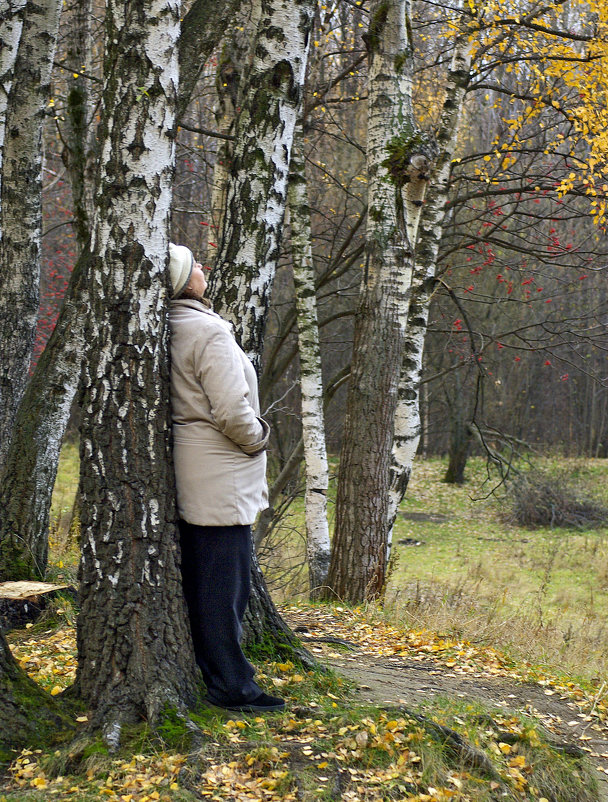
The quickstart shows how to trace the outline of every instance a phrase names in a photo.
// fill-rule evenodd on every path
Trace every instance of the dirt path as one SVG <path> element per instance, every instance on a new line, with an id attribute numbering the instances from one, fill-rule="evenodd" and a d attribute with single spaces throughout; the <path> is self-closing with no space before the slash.
<path id="1" fill-rule="evenodd" d="M 581 710 L 575 701 L 556 690 L 485 673 L 460 673 L 430 659 L 411 659 L 401 656 L 377 657 L 367 648 L 355 647 L 345 653 L 338 653 L 335 645 L 312 639 L 310 645 L 319 657 L 357 685 L 360 699 L 376 703 L 403 704 L 424 713 L 424 702 L 437 695 L 458 696 L 480 702 L 503 712 L 510 711 L 528 714 L 538 719 L 553 737 L 563 743 L 573 744 L 588 753 L 590 763 L 596 768 L 602 801 L 608 802 L 608 727 Z M 299 617 L 291 623 L 298 627 L 304 641 L 309 636 L 331 636 L 330 632 L 320 633 L 318 621 L 309 620 L 308 624 Z"/>

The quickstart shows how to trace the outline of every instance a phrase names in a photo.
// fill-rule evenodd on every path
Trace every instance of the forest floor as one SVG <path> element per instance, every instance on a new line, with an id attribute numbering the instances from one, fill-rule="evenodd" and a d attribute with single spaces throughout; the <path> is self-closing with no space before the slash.
<path id="1" fill-rule="evenodd" d="M 50 799 L 92 802 L 102 799 L 120 802 L 192 802 L 203 799 L 284 802 L 408 800 L 414 802 L 604 802 L 608 797 L 608 700 L 604 694 L 517 661 L 493 649 L 423 630 L 401 629 L 383 620 L 380 608 L 351 608 L 340 605 L 288 605 L 281 611 L 319 662 L 334 670 L 306 670 L 294 663 L 258 660 L 258 678 L 262 686 L 287 698 L 286 713 L 263 716 L 239 716 L 206 709 L 193 712 L 190 727 L 170 710 L 154 731 L 142 723 L 126 734 L 120 751 L 111 755 L 99 737 L 88 741 L 84 751 L 71 732 L 68 741 L 25 750 L 14 760 L 0 788 L 1 802 L 42 802 Z M 22 666 L 50 693 L 58 696 L 73 680 L 76 662 L 75 635 L 68 600 L 38 623 L 9 634 L 10 646 Z M 75 719 L 81 739 L 86 732 L 87 714 L 84 709 Z"/>
<path id="2" fill-rule="evenodd" d="M 358 697 L 365 703 L 417 711 L 432 717 L 443 707 L 446 698 L 461 700 L 463 705 L 481 705 L 488 716 L 523 715 L 540 724 L 551 739 L 585 753 L 596 772 L 601 799 L 608 800 L 608 719 L 607 700 L 600 701 L 597 695 L 586 694 L 572 683 L 563 684 L 557 677 L 546 676 L 505 659 L 493 650 L 475 648 L 470 644 L 453 642 L 439 638 L 428 632 L 402 634 L 377 622 L 353 627 L 344 615 L 344 609 L 288 608 L 287 619 L 305 641 L 309 639 L 313 650 L 338 672 L 352 681 Z"/>
<path id="3" fill-rule="evenodd" d="M 486 468 L 482 460 L 470 460 L 468 484 L 458 487 L 443 484 L 441 460 L 418 462 L 395 528 L 391 573 L 384 602 L 354 608 L 341 604 L 316 605 L 292 601 L 305 595 L 306 571 L 302 567 L 304 521 L 301 499 L 296 497 L 261 557 L 284 616 L 320 663 L 318 671 L 255 656 L 261 686 L 284 696 L 288 704 L 284 714 L 238 717 L 203 709 L 192 712 L 192 727 L 169 711 L 154 730 L 143 723 L 126 732 L 120 751 L 111 755 L 99 737 L 91 739 L 84 749 L 75 746 L 87 731 L 87 710 L 76 716 L 75 730 L 54 744 L 35 744 L 17 756 L 0 783 L 0 802 L 46 802 L 50 799 L 78 802 L 194 802 L 201 799 L 226 800 L 385 802 L 396 800 L 424 802 L 608 802 L 608 527 L 562 530 L 547 527 L 528 530 L 510 519 L 508 494 L 489 494 Z M 8 634 L 16 659 L 49 693 L 58 696 L 73 682 L 76 666 L 75 611 L 69 598 L 58 599 L 37 623 Z M 69 524 L 78 478 L 77 448 L 69 443 L 63 453 L 55 492 L 49 581 L 76 583 L 78 527 Z M 552 474 L 564 469 L 577 491 L 608 504 L 608 460 L 541 460 L 540 468 Z"/>

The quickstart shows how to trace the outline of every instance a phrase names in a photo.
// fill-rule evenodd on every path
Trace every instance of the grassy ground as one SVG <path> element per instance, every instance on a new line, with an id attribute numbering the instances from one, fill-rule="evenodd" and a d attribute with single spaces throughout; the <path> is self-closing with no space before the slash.
<path id="1" fill-rule="evenodd" d="M 441 482 L 446 465 L 441 459 L 418 460 L 395 526 L 391 573 L 384 606 L 386 616 L 414 628 L 425 627 L 511 651 L 515 656 L 593 680 L 607 675 L 608 601 L 608 528 L 572 529 L 527 529 L 508 522 L 505 515 L 510 505 L 503 491 L 488 495 L 496 482 L 488 482 L 485 461 L 470 459 L 465 486 L 448 485 Z M 273 536 L 274 546 L 268 549 L 267 568 L 279 598 L 306 597 L 306 573 L 302 566 L 304 551 L 304 513 L 302 499 L 293 500 L 284 523 Z M 566 471 L 580 492 L 608 504 L 608 460 L 537 459 L 535 465 L 550 474 Z"/>
<path id="2" fill-rule="evenodd" d="M 190 723 L 167 709 L 154 730 L 144 723 L 125 728 L 121 749 L 111 755 L 99 736 L 86 735 L 87 711 L 75 713 L 76 738 L 44 749 L 24 750 L 15 760 L 0 787 L 0 802 L 45 802 L 49 799 L 87 801 L 105 799 L 114 802 L 193 802 L 200 799 L 293 801 L 315 802 L 321 800 L 440 802 L 550 802 L 598 802 L 596 781 L 585 760 L 565 754 L 531 715 L 517 715 L 454 697 L 435 697 L 422 716 L 401 706 L 363 704 L 344 680 L 331 672 L 307 671 L 290 662 L 259 662 L 257 679 L 266 690 L 279 691 L 289 702 L 285 713 L 263 716 L 232 716 L 208 708 L 190 712 Z M 62 611 L 53 622 L 40 621 L 27 631 L 11 633 L 11 642 L 18 660 L 55 695 L 72 682 L 74 670 L 74 630 Z M 343 611 L 335 617 L 336 626 L 350 628 L 349 636 L 373 641 L 381 653 L 415 653 L 419 645 L 421 658 L 432 644 L 421 641 L 417 646 L 392 627 L 367 624 L 364 611 Z M 480 654 L 480 669 L 486 657 Z"/>
<path id="3" fill-rule="evenodd" d="M 267 662 L 259 665 L 261 683 L 270 690 L 278 689 L 289 701 L 288 712 L 280 715 L 234 719 L 204 709 L 194 714 L 195 735 L 170 710 L 154 732 L 142 724 L 127 732 L 121 753 L 110 755 L 101 741 L 22 753 L 0 792 L 0 802 L 39 802 L 49 799 L 189 802 L 196 799 L 410 800 L 417 802 L 566 799 L 570 802 L 592 802 L 597 799 L 596 785 L 583 764 L 547 744 L 542 729 L 530 716 L 502 716 L 458 699 L 435 698 L 424 722 L 405 711 L 358 703 L 347 683 L 331 673 L 308 672 L 292 664 Z M 605 668 L 601 647 L 604 619 L 608 608 L 605 530 L 582 532 L 520 529 L 503 521 L 504 502 L 492 498 L 472 501 L 483 493 L 483 465 L 472 460 L 469 484 L 459 488 L 441 484 L 442 462 L 431 460 L 418 464 L 396 527 L 392 571 L 385 605 L 341 613 L 357 632 L 366 631 L 381 640 L 385 620 L 387 632 L 432 630 L 420 638 L 423 652 L 444 633 L 475 642 L 481 655 L 486 643 L 558 669 L 583 674 L 596 690 Z M 11 636 L 11 644 L 23 667 L 51 693 L 57 695 L 73 681 L 75 666 L 74 612 L 68 600 L 60 600 L 44 621 Z M 69 524 L 77 480 L 77 450 L 70 444 L 64 448 L 54 501 L 50 578 L 75 581 L 77 560 L 77 532 Z M 304 592 L 305 571 L 285 567 L 303 562 L 303 508 L 296 498 L 282 527 L 273 537 L 282 543 L 280 560 L 267 562 L 278 596 L 300 595 Z M 605 494 L 608 462 L 588 463 L 568 462 L 569 469 L 590 492 Z M 463 735 L 467 749 L 454 748 L 445 727 Z M 86 727 L 86 713 L 77 718 L 78 726 Z"/>
<path id="4" fill-rule="evenodd" d="M 427 628 L 513 652 L 514 656 L 592 680 L 608 675 L 608 528 L 586 529 L 524 529 L 505 520 L 508 502 L 503 491 L 488 495 L 494 484 L 488 480 L 485 462 L 476 457 L 469 462 L 466 485 L 459 486 L 443 484 L 444 460 L 418 460 L 395 526 L 393 557 L 384 611 L 389 618 L 415 628 Z M 280 601 L 306 597 L 304 502 L 296 497 L 262 557 L 275 597 Z M 53 503 L 50 579 L 74 581 L 78 556 L 73 534 L 68 530 L 77 483 L 78 455 L 74 443 L 63 448 Z M 548 472 L 566 471 L 580 491 L 608 505 L 608 460 L 561 459 L 536 459 L 537 467 Z M 333 488 L 330 492 L 330 518 L 333 514 Z"/>

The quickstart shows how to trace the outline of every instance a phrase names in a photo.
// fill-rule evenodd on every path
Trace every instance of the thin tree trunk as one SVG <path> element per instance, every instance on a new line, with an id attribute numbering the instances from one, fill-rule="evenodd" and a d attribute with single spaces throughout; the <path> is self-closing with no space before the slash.
<path id="1" fill-rule="evenodd" d="M 450 484 L 463 484 L 465 480 L 465 470 L 471 444 L 472 432 L 465 413 L 465 405 L 463 397 L 463 390 L 459 372 L 457 371 L 454 376 L 454 393 L 451 399 L 445 394 L 449 410 L 450 430 L 448 465 L 443 481 Z"/>
<path id="2" fill-rule="evenodd" d="M 421 215 L 415 251 L 415 265 L 411 297 L 407 313 L 406 331 L 398 392 L 390 473 L 389 506 L 387 511 L 389 531 L 389 552 L 392 539 L 392 532 L 398 508 L 406 492 L 421 434 L 420 405 L 420 385 L 424 347 L 431 297 L 435 281 L 436 266 L 446 209 L 452 160 L 455 152 L 465 96 L 470 77 L 470 62 L 466 37 L 461 34 L 456 39 L 448 77 L 442 114 L 437 137 L 439 152 Z"/>
<path id="3" fill-rule="evenodd" d="M 0 241 L 0 341 L 2 345 L 2 358 L 0 364 L 0 472 L 3 467 L 10 442 L 14 420 L 28 378 L 35 336 L 39 305 L 40 259 L 42 216 L 41 206 L 42 186 L 42 125 L 49 96 L 50 81 L 58 28 L 61 0 L 40 0 L 40 3 L 28 3 L 24 15 L 23 26 L 13 69 L 13 78 L 7 102 L 2 168 L 3 173 L 0 204 L 2 237 Z"/>
<path id="4" fill-rule="evenodd" d="M 26 0 L 13 0 L 0 11 L 0 41 L 2 45 L 0 49 L 0 201 L 1 199 L 2 173 L 2 156 L 5 136 L 6 118 L 9 97 L 14 78 L 15 62 L 23 27 L 24 13 L 26 6 Z M 3 234 L 0 227 L 0 239 Z"/>
<path id="5" fill-rule="evenodd" d="M 329 477 L 323 408 L 323 388 L 311 229 L 304 155 L 302 127 L 298 124 L 295 133 L 288 190 L 295 297 L 297 315 L 302 417 L 302 433 L 306 476 L 305 509 L 310 596 L 313 600 L 319 597 L 319 589 L 326 584 L 330 553 L 330 542 L 327 515 L 327 495 Z"/>
<path id="6" fill-rule="evenodd" d="M 24 395 L 15 423 L 10 448 L 6 458 L 6 468 L 0 487 L 0 508 L 4 512 L 0 518 L 0 577 L 13 580 L 44 577 L 47 565 L 49 513 L 60 448 L 79 380 L 84 346 L 84 327 L 89 304 L 89 248 L 87 243 L 72 274 L 54 331 L 42 354 Z M 207 49 L 198 53 L 203 63 L 217 44 L 211 33 L 219 30 L 214 26 L 200 37 Z M 186 39 L 191 43 L 200 39 L 190 29 L 200 23 L 200 19 L 188 13 L 184 21 Z M 199 68 L 190 61 L 182 68 L 181 59 L 189 56 L 190 46 L 182 48 L 180 36 L 180 73 Z M 85 199 L 91 195 L 91 189 L 88 185 L 82 193 Z M 187 85 L 193 88 L 196 81 L 189 81 Z M 181 102 L 181 108 L 186 108 L 187 103 Z M 87 213 L 87 200 L 83 209 Z"/>
<path id="7" fill-rule="evenodd" d="M 403 167 L 408 165 L 414 131 L 411 97 L 412 47 L 409 34 L 408 5 L 404 0 L 374 0 L 370 8 L 370 21 L 367 41 L 369 61 L 368 124 L 367 152 L 368 166 L 368 192 L 367 253 L 356 319 L 350 381 L 343 435 L 336 506 L 336 520 L 328 585 L 339 598 L 354 602 L 377 597 L 384 587 L 389 529 L 387 525 L 389 473 L 398 382 L 404 334 L 404 313 L 413 268 L 413 243 L 408 240 L 415 232 L 415 221 L 409 217 L 411 204 L 405 205 L 401 188 L 408 178 L 388 171 L 387 159 L 397 151 Z M 413 206 L 414 214 L 419 214 L 419 207 Z"/>
<path id="8" fill-rule="evenodd" d="M 87 356 L 84 369 L 81 438 L 81 610 L 78 621 L 78 691 L 93 710 L 93 725 L 103 725 L 107 743 L 117 745 L 122 723 L 146 718 L 154 723 L 165 705 L 182 709 L 195 698 L 195 667 L 180 579 L 173 470 L 169 441 L 168 332 L 166 323 L 168 230 L 175 154 L 175 113 L 178 82 L 177 43 L 179 32 L 179 4 L 165 0 L 109 0 L 106 13 L 105 85 L 103 95 L 100 184 L 97 190 L 92 244 L 91 307 L 86 330 Z"/>
<path id="9" fill-rule="evenodd" d="M 43 579 L 46 571 L 48 552 L 48 531 L 51 493 L 55 482 L 62 436 L 69 416 L 71 403 L 79 383 L 84 342 L 83 317 L 89 305 L 89 250 L 86 246 L 73 271 L 60 317 L 27 388 L 16 417 L 11 447 L 8 453 L 2 482 L 0 486 L 0 581 L 23 579 Z"/>
<path id="10" fill-rule="evenodd" d="M 236 126 L 234 149 L 223 228 L 214 271 L 211 275 L 209 294 L 217 311 L 233 323 L 237 340 L 259 371 L 264 329 L 271 289 L 275 274 L 286 202 L 289 162 L 297 113 L 301 102 L 315 0 L 266 0 L 263 5 L 253 47 L 254 59 L 249 72 L 246 88 L 242 90 L 243 101 Z"/>
<path id="11" fill-rule="evenodd" d="M 219 104 L 215 114 L 217 128 L 222 134 L 229 135 L 234 133 L 238 92 L 245 59 L 244 49 L 234 42 L 237 32 L 233 29 L 231 41 L 225 43 L 219 59 L 216 76 L 216 88 Z M 215 262 L 217 250 L 217 234 L 222 230 L 228 182 L 232 160 L 233 148 L 233 140 L 220 140 L 214 166 L 211 199 L 210 221 L 213 233 L 208 236 L 207 261 L 210 265 Z"/>
<path id="12" fill-rule="evenodd" d="M 180 86 L 178 98 L 177 115 L 178 120 L 182 118 L 187 108 L 206 61 L 224 36 L 228 27 L 242 4 L 242 0 L 195 0 L 183 20 L 179 44 Z"/>
<path id="13" fill-rule="evenodd" d="M 70 177 L 73 208 L 74 228 L 81 251 L 86 245 L 89 239 L 93 208 L 93 182 L 91 178 L 93 171 L 93 146 L 91 134 L 91 105 L 88 79 L 78 73 L 70 73 L 68 84 L 66 124 L 65 139 L 67 143 L 62 156 Z M 70 27 L 67 51 L 67 63 L 75 66 L 85 74 L 90 73 L 92 39 L 91 34 L 91 26 L 93 5 L 92 0 L 76 0 L 73 6 L 72 23 Z"/>

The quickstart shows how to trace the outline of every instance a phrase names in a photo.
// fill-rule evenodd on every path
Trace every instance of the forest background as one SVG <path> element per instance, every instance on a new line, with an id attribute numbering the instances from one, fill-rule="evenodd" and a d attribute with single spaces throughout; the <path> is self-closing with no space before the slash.
<path id="1" fill-rule="evenodd" d="M 223 7 L 215 20 L 199 24 L 209 39 L 181 40 L 182 94 L 177 97 L 177 163 L 158 175 L 157 198 L 172 175 L 171 239 L 187 244 L 212 268 L 211 292 L 218 309 L 235 321 L 238 337 L 260 368 L 262 405 L 273 426 L 271 472 L 274 515 L 261 520 L 255 537 L 262 549 L 291 499 L 301 491 L 297 467 L 305 452 L 306 516 L 328 487 L 310 444 L 320 432 L 330 452 L 342 450 L 337 505 L 339 523 L 329 581 L 323 578 L 329 558 L 328 526 L 317 541 L 308 520 L 308 557 L 313 595 L 326 589 L 355 601 L 382 594 L 396 509 L 406 490 L 418 441 L 423 455 L 449 454 L 448 481 L 461 482 L 470 451 L 488 456 L 502 484 L 518 475 L 518 459 L 532 449 L 572 456 L 605 457 L 608 406 L 605 385 L 605 181 L 606 9 L 589 3 L 509 4 L 345 3 Z M 102 74 L 115 75 L 133 109 L 148 112 L 157 99 L 138 70 L 107 36 L 116 20 L 94 5 L 76 3 L 61 13 L 56 54 L 47 48 L 47 77 L 27 81 L 27 70 L 44 63 L 32 57 L 13 85 L 37 90 L 45 157 L 42 167 L 43 230 L 40 242 L 19 240 L 8 219 L 27 224 L 35 166 L 12 174 L 6 144 L 3 180 L 3 276 L 24 252 L 40 269 L 40 304 L 35 292 L 36 342 L 32 370 L 51 354 L 44 347 L 55 330 L 55 346 L 69 340 L 56 324 L 71 276 L 85 275 L 92 220 L 111 219 L 117 165 L 99 164 L 99 148 L 120 134 L 119 91 L 106 80 L 101 111 Z M 127 337 L 102 304 L 119 287 L 115 311 L 127 311 L 116 276 L 93 248 L 91 279 L 68 301 L 87 318 L 82 334 L 91 354 Z M 120 385 L 108 362 L 90 356 L 77 394 L 79 347 L 63 366 L 74 386 L 62 396 L 62 425 L 73 438 L 81 419 L 93 455 L 105 411 L 96 405 L 95 376 Z M 103 525 L 101 510 L 117 488 L 96 486 L 92 478 L 105 470 L 83 462 L 84 533 Z M 38 492 L 28 514 L 39 529 L 36 572 L 45 561 L 52 466 L 33 483 Z M 292 57 L 289 76 L 274 70 L 272 91 L 263 85 L 259 44 L 265 35 L 268 54 Z M 18 331 L 23 305 L 4 282 L 5 336 Z M 276 154 L 262 164 L 248 159 L 247 141 L 269 142 Z M 376 534 L 351 546 L 347 535 L 372 519 L 379 509 Z M 268 21 L 273 12 L 282 16 L 284 38 L 272 54 Z M 184 31 L 196 29 L 197 3 L 183 10 Z M 298 11 L 299 51 L 284 14 Z M 4 567 L 8 566 L 7 532 L 16 519 L 4 513 Z M 19 145 L 9 106 L 6 143 Z M 14 477 L 9 468 L 3 497 L 16 499 Z M 251 105 L 251 97 L 263 90 L 274 106 Z M 375 455 L 370 465 L 347 450 L 352 447 Z M 96 547 L 82 563 L 95 575 Z M 312 363 L 301 335 L 312 331 Z M 247 236 L 257 244 L 253 258 L 242 246 Z M 99 722 L 114 705 L 106 699 L 100 706 Z M 347 522 L 352 510 L 361 507 L 361 518 Z M 300 302 L 315 297 L 317 311 Z M 316 418 L 305 405 L 316 398 Z M 266 198 L 263 214 L 255 212 L 260 198 Z M 196 47 L 210 54 L 196 62 Z M 281 216 L 289 190 L 288 219 Z M 320 364 L 315 354 L 317 317 Z M 293 143 L 285 133 L 291 118 Z"/>

